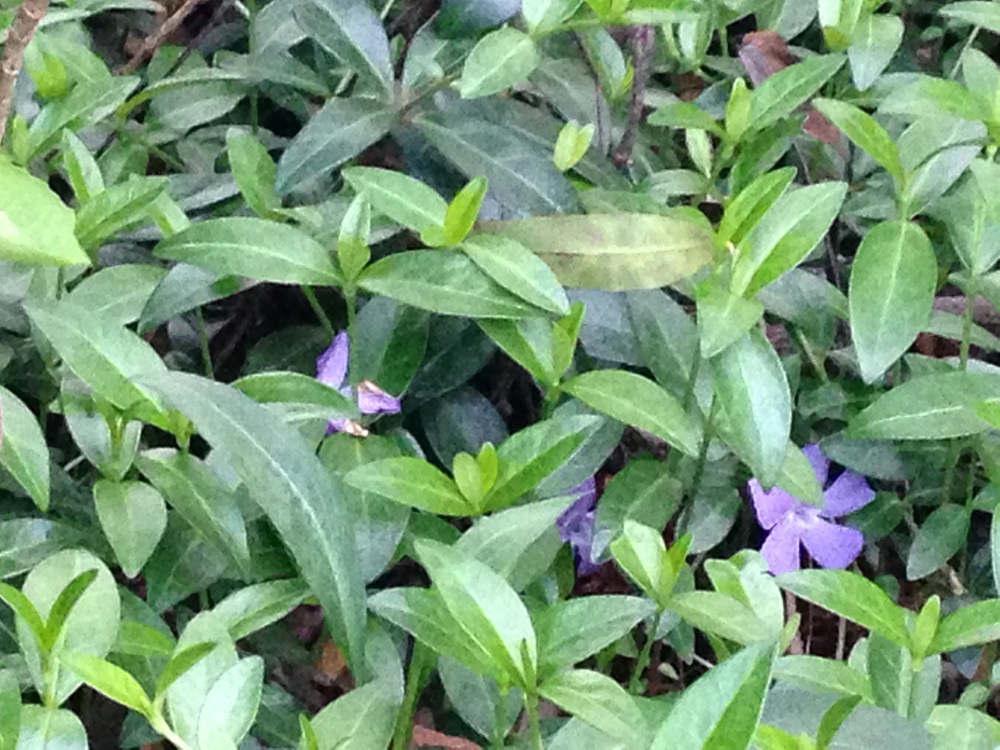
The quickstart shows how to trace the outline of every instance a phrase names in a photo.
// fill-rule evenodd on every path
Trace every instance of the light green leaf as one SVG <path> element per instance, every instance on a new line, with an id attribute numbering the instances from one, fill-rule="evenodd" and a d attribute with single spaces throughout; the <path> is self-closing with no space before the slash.
<path id="1" fill-rule="evenodd" d="M 377 494 L 398 503 L 441 515 L 456 516 L 469 516 L 474 511 L 450 478 L 427 461 L 413 457 L 396 457 L 383 459 L 364 464 L 350 471 L 345 477 L 346 483 L 356 489 Z"/>
<path id="2" fill-rule="evenodd" d="M 504 236 L 479 235 L 466 239 L 460 249 L 467 254 L 477 266 L 501 286 L 537 307 L 561 315 L 569 315 L 569 303 L 564 290 L 551 269 L 532 252 L 519 243 Z"/>
<path id="3" fill-rule="evenodd" d="M 140 319 L 144 308 L 157 286 L 165 278 L 166 271 L 158 266 L 139 263 L 129 263 L 103 268 L 85 278 L 68 294 L 68 299 L 77 305 L 98 313 L 120 325 L 128 325 Z"/>
<path id="4" fill-rule="evenodd" d="M 766 79 L 752 94 L 751 105 L 750 126 L 755 130 L 762 130 L 776 123 L 789 115 L 818 91 L 845 63 L 845 57 L 840 54 L 830 54 L 812 57 L 785 68 Z"/>
<path id="5" fill-rule="evenodd" d="M 125 575 L 133 579 L 146 563 L 165 532 L 167 521 L 167 510 L 162 495 L 149 485 L 141 482 L 114 482 L 100 479 L 94 486 L 93 491 L 97 515 L 103 530 Z"/>
<path id="6" fill-rule="evenodd" d="M 851 139 L 854 144 L 865 151 L 895 179 L 901 187 L 905 179 L 903 167 L 900 160 L 898 147 L 886 130 L 868 114 L 856 107 L 847 103 L 830 99 L 817 99 L 813 104 L 822 114 Z"/>
<path id="7" fill-rule="evenodd" d="M 344 179 L 359 193 L 363 192 L 367 194 L 373 209 L 417 233 L 421 232 L 428 227 L 443 226 L 448 207 L 447 203 L 433 188 L 398 171 L 365 167 L 347 167 L 342 172 Z"/>
<path id="8" fill-rule="evenodd" d="M 486 96 L 500 92 L 527 79 L 539 64 L 540 55 L 532 38 L 512 27 L 506 26 L 484 36 L 471 51 L 465 63 L 459 85 L 461 96 L 467 99 Z"/>
<path id="9" fill-rule="evenodd" d="M 151 701 L 138 681 L 123 669 L 101 658 L 87 654 L 77 653 L 64 653 L 60 655 L 59 660 L 89 686 L 112 700 L 145 716 L 151 715 L 152 711 Z"/>
<path id="10" fill-rule="evenodd" d="M 903 38 L 904 26 L 902 19 L 898 16 L 889 14 L 866 14 L 860 20 L 851 38 L 851 45 L 847 51 L 853 80 L 856 88 L 861 91 L 869 89 L 879 78 L 886 69 L 899 48 Z"/>
<path id="11" fill-rule="evenodd" d="M 559 673 L 546 680 L 538 689 L 540 695 L 569 713 L 582 719 L 593 726 L 617 738 L 628 740 L 640 745 L 645 732 L 645 724 L 643 716 L 633 698 L 613 679 L 599 672 L 575 669 Z"/>
<path id="12" fill-rule="evenodd" d="M 249 206 L 258 216 L 265 217 L 274 209 L 281 205 L 275 189 L 276 166 L 269 154 L 267 148 L 252 135 L 231 128 L 226 135 L 227 153 L 231 170 L 234 178 Z"/>
<path id="13" fill-rule="evenodd" d="M 1000 638 L 1000 599 L 991 599 L 962 607 L 942 619 L 929 649 L 929 653 L 949 652 L 961 648 L 986 643 Z"/>
<path id="14" fill-rule="evenodd" d="M 620 214 L 616 215 L 574 215 L 534 218 L 520 221 L 484 222 L 479 228 L 484 231 L 501 234 L 522 244 L 546 262 L 565 287 L 602 289 L 613 291 L 662 287 L 692 275 L 711 261 L 712 241 L 709 230 L 684 218 L 643 214 Z"/>
<path id="15" fill-rule="evenodd" d="M 75 215 L 45 183 L 22 169 L 4 161 L 0 162 L 0 259 L 23 263 L 36 263 L 61 266 L 90 265 L 91 261 L 75 237 Z"/>

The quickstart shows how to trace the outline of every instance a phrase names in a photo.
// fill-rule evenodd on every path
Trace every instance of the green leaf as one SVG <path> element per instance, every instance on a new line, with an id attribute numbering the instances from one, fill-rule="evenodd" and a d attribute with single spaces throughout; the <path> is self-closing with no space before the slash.
<path id="1" fill-rule="evenodd" d="M 0 463 L 29 495 L 40 510 L 47 511 L 49 506 L 50 486 L 50 472 L 48 447 L 35 415 L 11 392 L 0 386 Z"/>
<path id="2" fill-rule="evenodd" d="M 91 569 L 80 574 L 70 581 L 60 593 L 50 611 L 45 629 L 45 639 L 41 644 L 43 651 L 49 652 L 54 648 L 65 630 L 67 620 L 74 607 L 96 578 L 99 571 L 95 569 Z"/>
<path id="3" fill-rule="evenodd" d="M 152 712 L 151 701 L 138 681 L 123 669 L 101 658 L 87 654 L 73 653 L 62 653 L 58 659 L 89 686 L 112 700 L 145 716 L 150 716 Z"/>
<path id="4" fill-rule="evenodd" d="M 636 583 L 644 593 L 655 601 L 662 608 L 666 608 L 673 583 L 669 581 L 664 585 L 663 575 L 667 572 L 667 550 L 660 531 L 631 520 L 625 520 L 622 535 L 611 543 L 610 550 L 616 562 Z"/>
<path id="5" fill-rule="evenodd" d="M 779 197 L 771 208 L 740 243 L 732 275 L 732 291 L 743 296 L 752 296 L 802 262 L 823 239 L 839 212 L 847 191 L 846 182 L 826 182 L 798 189 Z"/>
<path id="6" fill-rule="evenodd" d="M 371 239 L 371 207 L 366 194 L 359 194 L 351 201 L 342 219 L 337 244 L 337 255 L 340 267 L 347 279 L 354 280 L 371 260 L 371 251 L 369 246 Z"/>
<path id="7" fill-rule="evenodd" d="M 105 188 L 104 179 L 96 160 L 83 142 L 68 128 L 62 135 L 61 152 L 64 168 L 78 200 L 83 202 L 93 195 L 102 192 Z"/>
<path id="8" fill-rule="evenodd" d="M 533 142 L 512 128 L 465 116 L 451 116 L 439 123 L 428 120 L 418 121 L 419 132 L 467 177 L 485 176 L 489 182 L 491 191 L 500 202 L 514 210 L 529 215 L 543 215 L 575 210 L 577 203 L 576 195 L 566 178 L 552 165 L 550 157 L 551 141 L 547 139 L 543 145 Z"/>
<path id="9" fill-rule="evenodd" d="M 334 98 L 329 101 L 297 134 L 282 154 L 277 166 L 276 187 L 279 194 L 286 195 L 305 183 L 325 175 L 381 139 L 397 121 L 398 114 L 386 105 L 375 100 L 360 98 Z M 328 0 L 321 0 L 326 5 L 335 5 Z M 360 4 L 361 0 L 355 0 L 351 5 Z"/>
<path id="10" fill-rule="evenodd" d="M 571 121 L 560 130 L 553 154 L 553 163 L 560 172 L 565 172 L 571 169 L 585 157 L 593 141 L 595 133 L 595 126 L 591 124 L 582 127 L 575 121 Z"/>
<path id="11" fill-rule="evenodd" d="M 239 641 L 279 620 L 310 596 L 310 590 L 301 579 L 271 581 L 255 584 L 236 590 L 216 605 L 212 611 L 227 628 L 234 641 Z"/>
<path id="12" fill-rule="evenodd" d="M 645 731 L 645 724 L 643 716 L 633 698 L 613 679 L 599 672 L 575 669 L 559 673 L 551 677 L 538 687 L 539 694 L 569 713 L 578 717 L 606 733 L 622 740 L 630 740 L 640 745 Z"/>
<path id="13" fill-rule="evenodd" d="M 445 691 L 445 696 L 454 711 L 471 727 L 484 738 L 489 739 L 498 731 L 507 734 L 520 714 L 523 702 L 523 691 L 515 687 L 501 694 L 500 686 L 490 677 L 477 674 L 458 662 L 447 657 L 439 657 L 437 661 L 437 674 Z"/>
<path id="14" fill-rule="evenodd" d="M 906 351 L 926 325 L 931 312 L 937 281 L 937 261 L 929 240 L 921 228 L 909 222 L 891 222 L 878 225 L 869 231 L 859 248 L 852 267 L 849 290 L 850 319 L 853 338 L 863 380 L 870 383 L 879 377 Z"/>
<path id="15" fill-rule="evenodd" d="M 245 217 L 233 217 L 202 221 L 181 232 L 162 240 L 155 249 L 155 256 L 171 260 L 186 262 L 212 270 L 221 275 L 243 276 L 278 283 L 326 285 L 339 285 L 341 278 L 328 252 L 321 244 L 301 230 L 288 225 L 262 219 Z"/>
<path id="16" fill-rule="evenodd" d="M 701 429 L 684 410 L 680 402 L 651 380 L 630 372 L 614 370 L 601 370 L 582 374 L 565 383 L 562 390 L 588 405 L 622 422 L 647 431 L 666 441 L 688 455 L 697 456 L 701 441 Z"/>
<path id="17" fill-rule="evenodd" d="M 483 222 L 479 228 L 488 232 L 501 234 L 529 248 L 547 263 L 563 286 L 577 288 L 592 288 L 616 291 L 663 287 L 692 275 L 710 262 L 712 255 L 711 233 L 701 225 L 680 217 L 639 214 L 615 215 L 573 215 L 533 218 L 519 221 Z"/>
<path id="18" fill-rule="evenodd" d="M 482 177 L 475 177 L 457 193 L 449 205 L 444 222 L 443 233 L 444 245 L 453 246 L 462 242 L 472 230 L 477 218 L 488 189 L 488 181 Z"/>
<path id="19" fill-rule="evenodd" d="M 480 327 L 506 354 L 523 367 L 543 386 L 551 387 L 558 381 L 563 372 L 558 372 L 555 360 L 556 339 L 558 335 L 550 321 L 543 318 L 527 318 L 518 321 L 500 320 L 482 320 L 478 321 Z"/>
<path id="20" fill-rule="evenodd" d="M 958 372 L 928 374 L 903 383 L 883 395 L 850 422 L 847 431 L 848 437 L 890 440 L 923 440 L 959 437 L 985 432 L 991 426 L 975 411 L 977 402 L 1000 398 L 1000 379 L 991 374 Z"/>
<path id="21" fill-rule="evenodd" d="M 0 597 L 28 627 L 31 634 L 39 644 L 45 643 L 47 638 L 45 622 L 33 604 L 22 592 L 6 583 L 0 583 Z"/>
<path id="22" fill-rule="evenodd" d="M 359 286 L 369 292 L 386 296 L 408 305 L 442 314 L 481 318 L 520 318 L 540 315 L 541 311 L 509 292 L 490 278 L 465 253 L 449 250 L 418 250 L 395 254 L 376 262 L 364 271 L 358 281 Z"/>
<path id="23" fill-rule="evenodd" d="M 756 615 L 752 609 L 732 596 L 715 591 L 694 591 L 676 594 L 669 599 L 669 609 L 679 614 L 681 618 L 697 629 L 740 644 L 749 644 L 774 638 L 779 635 Z"/>
<path id="24" fill-rule="evenodd" d="M 401 701 L 395 693 L 403 691 L 401 682 L 390 681 L 383 678 L 353 690 L 329 704 L 311 720 L 320 748 L 352 748 L 376 750 L 388 746 L 393 735 Z"/>
<path id="25" fill-rule="evenodd" d="M 921 579 L 931 574 L 943 565 L 967 543 L 970 520 L 970 511 L 964 506 L 947 504 L 935 509 L 924 522 L 915 535 L 907 557 L 906 574 L 908 580 L 913 581 Z"/>
<path id="26" fill-rule="evenodd" d="M 410 633 L 416 639 L 438 654 L 452 658 L 480 674 L 500 677 L 500 669 L 483 644 L 470 637 L 445 606 L 438 590 L 406 587 L 384 590 L 369 598 L 369 606 L 376 614 Z"/>
<path id="27" fill-rule="evenodd" d="M 725 132 L 714 118 L 694 103 L 678 101 L 666 105 L 650 114 L 647 121 L 650 125 L 674 128 L 706 130 L 720 136 Z"/>
<path id="28" fill-rule="evenodd" d="M 978 645 L 1000 639 L 1000 599 L 991 599 L 965 606 L 951 613 L 941 620 L 934 638 L 928 650 L 929 653 L 949 652 L 964 647 Z"/>
<path id="29" fill-rule="evenodd" d="M 714 360 L 715 392 L 726 418 L 731 446 L 751 468 L 756 478 L 765 486 L 770 486 L 778 481 L 784 464 L 791 426 L 791 396 L 788 383 L 780 359 L 768 341 L 759 332 L 753 331 L 725 350 Z"/>
<path id="30" fill-rule="evenodd" d="M 939 10 L 941 14 L 947 17 L 955 19 L 965 23 L 983 27 L 996 33 L 1000 33 L 1000 11 L 993 3 L 980 0 L 968 0 L 963 2 L 954 2 Z"/>
<path id="31" fill-rule="evenodd" d="M 714 357 L 741 338 L 763 317 L 765 307 L 755 299 L 748 299 L 732 294 L 720 281 L 717 277 L 711 277 L 696 286 L 697 320 L 701 356 L 707 359 Z"/>
<path id="32" fill-rule="evenodd" d="M 886 593 L 874 583 L 853 572 L 841 570 L 801 570 L 779 576 L 776 581 L 784 589 L 804 599 L 882 635 L 898 645 L 905 647 L 910 643 L 903 610 L 893 603 Z"/>
<path id="33" fill-rule="evenodd" d="M 163 497 L 156 489 L 142 482 L 114 482 L 100 479 L 94 486 L 93 492 L 97 514 L 102 529 L 115 554 L 116 559 L 127 577 L 134 578 L 146 563 L 165 532 L 167 521 L 167 510 Z"/>
<path id="34" fill-rule="evenodd" d="M 164 195 L 168 183 L 165 177 L 139 177 L 132 174 L 126 182 L 112 186 L 82 202 L 76 217 L 76 235 L 81 245 L 90 252 L 96 250 L 110 237 L 122 231 L 149 221 L 151 208 Z"/>
<path id="35" fill-rule="evenodd" d="M 779 71 L 765 80 L 752 94 L 750 124 L 754 130 L 762 130 L 778 122 L 789 115 L 818 91 L 845 64 L 845 57 L 840 54 L 829 54 L 812 57 Z"/>
<path id="36" fill-rule="evenodd" d="M 0 185 L 4 186 L 0 198 L 0 259 L 22 263 L 35 263 L 60 266 L 91 265 L 91 261 L 75 237 L 75 215 L 44 182 L 30 175 L 27 171 L 0 160 Z"/>
<path id="37" fill-rule="evenodd" d="M 139 320 L 148 300 L 167 272 L 159 266 L 137 263 L 129 263 L 103 268 L 85 278 L 68 294 L 68 299 L 78 306 L 87 308 L 120 325 L 127 325 Z"/>
<path id="38" fill-rule="evenodd" d="M 483 648 L 511 681 L 523 687 L 532 685 L 537 666 L 537 652 L 535 635 L 527 610 L 516 593 L 501 576 L 479 561 L 463 557 L 447 546 L 427 540 L 417 540 L 415 544 L 416 553 L 449 611 L 469 637 Z"/>
<path id="39" fill-rule="evenodd" d="M 85 728 L 75 714 L 68 710 L 47 708 L 32 703 L 22 706 L 18 747 L 34 750 L 85 750 L 89 747 Z"/>
<path id="40" fill-rule="evenodd" d="M 383 459 L 364 464 L 350 471 L 344 478 L 348 485 L 361 491 L 374 493 L 398 503 L 441 515 L 454 516 L 470 516 L 474 510 L 450 478 L 425 460 L 412 457 L 396 457 Z"/>
<path id="41" fill-rule="evenodd" d="M 68 127 L 76 130 L 101 120 L 113 113 L 140 83 L 140 78 L 136 76 L 116 76 L 86 81 L 74 87 L 70 94 L 61 100 L 47 104 L 32 122 L 28 134 L 27 153 L 30 161 L 52 146 L 62 131 Z"/>
<path id="42" fill-rule="evenodd" d="M 860 20 L 851 38 L 851 45 L 847 51 L 854 85 L 860 91 L 866 91 L 877 81 L 888 66 L 898 50 L 903 39 L 904 27 L 903 21 L 899 16 L 888 14 L 866 14 Z"/>
<path id="43" fill-rule="evenodd" d="M 35 567 L 25 581 L 21 591 L 34 605 L 42 618 L 58 618 L 55 607 L 62 597 L 61 609 L 70 609 L 65 618 L 62 635 L 51 650 L 52 658 L 57 659 L 64 653 L 86 654 L 102 658 L 106 656 L 117 639 L 120 617 L 120 599 L 114 579 L 103 562 L 88 551 L 73 549 L 56 553 Z M 82 682 L 74 675 L 59 669 L 46 670 L 36 642 L 26 631 L 32 626 L 19 617 L 16 623 L 18 640 L 34 684 L 40 694 L 50 694 L 57 705 L 63 703 Z M 72 590 L 65 598 L 61 596 L 67 587 L 82 574 L 97 569 L 98 575 L 70 608 L 66 606 L 74 596 Z"/>
<path id="44" fill-rule="evenodd" d="M 739 243 L 744 239 L 789 187 L 796 173 L 794 168 L 788 167 L 761 175 L 754 180 L 727 204 L 723 218 L 716 233 L 717 243 L 725 246 L 728 242 Z"/>
<path id="45" fill-rule="evenodd" d="M 817 99 L 814 103 L 815 107 L 857 146 L 862 149 L 887 171 L 901 187 L 904 183 L 905 177 L 897 145 L 885 129 L 869 115 L 851 104 L 831 99 Z"/>
<path id="46" fill-rule="evenodd" d="M 351 523 L 344 508 L 341 483 L 324 468 L 301 436 L 267 409 L 232 388 L 191 375 L 172 372 L 147 381 L 184 413 L 243 481 L 253 499 L 267 513 L 323 607 L 331 632 L 355 673 L 364 672 L 361 662 L 363 652 L 364 594 L 352 538 Z"/>
<path id="47" fill-rule="evenodd" d="M 570 307 L 565 292 L 552 270 L 531 251 L 519 243 L 504 236 L 479 235 L 465 240 L 460 249 L 470 257 L 479 268 L 504 288 L 537 307 L 561 315 L 569 315 Z"/>
<path id="48" fill-rule="evenodd" d="M 19 738 L 22 708 L 20 691 L 20 687 L 13 671 L 5 669 L 0 675 L 0 750 L 16 750 Z"/>
<path id="49" fill-rule="evenodd" d="M 867 678 L 845 662 L 811 655 L 786 655 L 780 657 L 775 664 L 773 676 L 777 681 L 785 681 L 811 689 L 834 691 L 846 696 L 853 696 L 869 697 L 871 691 Z"/>
<path id="50" fill-rule="evenodd" d="M 203 710 L 200 715 L 197 730 L 197 746 L 204 748 L 237 747 L 249 732 L 254 722 L 260 701 L 265 668 L 263 657 L 251 656 L 242 659 L 232 666 L 217 679 L 205 695 L 205 705 L 213 710 Z"/>
<path id="51" fill-rule="evenodd" d="M 514 28 L 507 26 L 485 35 L 471 51 L 465 63 L 459 85 L 461 97 L 468 99 L 486 96 L 500 92 L 527 79 L 539 64 L 540 56 L 534 41 L 530 37 Z"/>
<path id="52" fill-rule="evenodd" d="M 163 495 L 177 513 L 201 535 L 229 558 L 239 570 L 248 570 L 250 557 L 245 526 L 235 493 L 201 460 L 189 454 L 166 448 L 143 451 L 136 458 L 136 466 L 142 473 Z"/>
<path id="53" fill-rule="evenodd" d="M 597 595 L 553 602 L 534 617 L 539 646 L 539 677 L 544 680 L 548 675 L 581 662 L 627 634 L 640 622 L 652 616 L 656 609 L 650 600 L 632 596 Z"/>
<path id="54" fill-rule="evenodd" d="M 161 408 L 159 399 L 150 391 L 132 381 L 134 377 L 166 371 L 166 366 L 150 345 L 131 331 L 66 299 L 55 302 L 25 304 L 25 310 L 32 322 L 58 353 L 65 365 L 78 377 L 94 389 L 96 393 L 122 410 L 136 409 L 146 419 L 166 428 L 169 424 Z"/>
<path id="55" fill-rule="evenodd" d="M 496 452 L 501 466 L 491 489 L 484 501 L 484 509 L 497 510 L 513 504 L 564 465 L 583 443 L 599 427 L 600 421 L 596 416 L 584 415 L 565 419 L 545 420 L 518 432 L 503 443 Z"/>
<path id="56" fill-rule="evenodd" d="M 382 22 L 365 0 L 297 0 L 292 7 L 292 13 L 299 27 L 311 38 L 336 57 L 346 62 L 352 70 L 362 72 L 367 76 L 375 78 L 387 93 L 391 93 L 394 80 L 388 39 Z"/>
<path id="57" fill-rule="evenodd" d="M 342 172 L 343 177 L 357 193 L 366 193 L 373 208 L 393 220 L 419 234 L 428 227 L 439 227 L 444 225 L 448 204 L 435 190 L 422 182 L 397 171 L 365 167 L 347 167 Z"/>
<path id="58" fill-rule="evenodd" d="M 251 135 L 232 128 L 226 134 L 227 153 L 231 170 L 234 178 L 249 206 L 258 216 L 265 217 L 274 209 L 280 206 L 280 200 L 275 189 L 276 166 L 269 154 L 267 148 Z"/>
<path id="59" fill-rule="evenodd" d="M 171 685 L 204 658 L 218 647 L 218 642 L 203 642 L 182 648 L 174 653 L 164 667 L 156 683 L 156 698 L 164 696 Z"/>
<path id="60" fill-rule="evenodd" d="M 764 643 L 748 647 L 714 668 L 683 692 L 656 734 L 650 750 L 669 750 L 681 746 L 687 750 L 745 750 L 749 747 L 758 725 L 776 651 L 774 644 Z"/>
<path id="61" fill-rule="evenodd" d="M 329 411 L 330 419 L 338 418 L 355 419 L 359 417 L 356 404 L 337 390 L 320 382 L 315 378 L 295 372 L 272 371 L 253 374 L 234 381 L 231 385 L 259 403 L 309 404 Z"/>

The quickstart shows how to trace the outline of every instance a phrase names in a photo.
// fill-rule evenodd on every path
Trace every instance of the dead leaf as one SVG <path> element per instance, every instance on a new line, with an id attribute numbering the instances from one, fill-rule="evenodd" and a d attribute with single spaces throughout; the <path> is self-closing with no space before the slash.
<path id="1" fill-rule="evenodd" d="M 481 746 L 464 738 L 452 737 L 428 728 L 417 725 L 413 729 L 412 741 L 415 746 L 427 748 L 442 748 L 446 750 L 482 750 Z"/>
<path id="2" fill-rule="evenodd" d="M 338 679 L 347 669 L 347 664 L 342 654 L 332 641 L 324 644 L 321 656 L 316 666 L 318 670 L 329 677 L 334 680 Z"/>

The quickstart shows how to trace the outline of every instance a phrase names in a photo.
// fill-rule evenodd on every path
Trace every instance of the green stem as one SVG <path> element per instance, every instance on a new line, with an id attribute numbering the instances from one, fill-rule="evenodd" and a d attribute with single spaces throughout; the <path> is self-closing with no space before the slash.
<path id="1" fill-rule="evenodd" d="M 199 338 L 200 350 L 205 374 L 207 378 L 214 379 L 214 367 L 210 350 L 210 344 L 208 336 L 203 313 L 201 308 L 197 308 L 196 313 L 196 321 Z"/>
<path id="2" fill-rule="evenodd" d="M 392 745 L 392 750 L 408 750 L 412 734 L 413 720 L 417 702 L 424 680 L 425 671 L 431 666 L 434 656 L 433 652 L 418 641 L 414 640 L 411 658 L 407 673 L 407 680 L 406 691 L 397 722 Z"/>
<path id="3" fill-rule="evenodd" d="M 553 385 L 545 391 L 542 407 L 541 416 L 543 420 L 548 419 L 551 417 L 558 403 L 562 393 L 558 385 Z"/>
<path id="4" fill-rule="evenodd" d="M 357 300 L 356 290 L 352 287 L 345 287 L 344 293 L 346 308 L 348 333 L 352 344 L 356 340 Z"/>
<path id="5" fill-rule="evenodd" d="M 335 328 L 323 309 L 318 300 L 312 287 L 303 284 L 301 287 L 303 293 L 320 323 L 331 339 L 336 335 Z"/>
<path id="6" fill-rule="evenodd" d="M 652 621 L 651 625 L 647 630 L 645 643 L 637 661 L 629 683 L 629 691 L 634 694 L 640 695 L 644 693 L 645 689 L 643 682 L 643 675 L 649 666 L 652 649 L 661 614 L 658 610 Z"/>
<path id="7" fill-rule="evenodd" d="M 963 45 L 961 50 L 954 63 L 948 77 L 954 79 L 960 66 L 965 53 L 974 42 L 980 31 L 981 27 L 977 25 L 974 27 L 972 32 Z"/>
<path id="8" fill-rule="evenodd" d="M 193 750 L 190 745 L 177 735 L 162 717 L 155 716 L 150 719 L 150 726 L 174 746 L 178 750 Z"/>
<path id="9" fill-rule="evenodd" d="M 491 739 L 491 750 L 503 747 L 507 726 L 507 693 L 501 692 L 494 713 L 494 722 L 493 735 Z"/>
<path id="10" fill-rule="evenodd" d="M 539 703 L 537 694 L 525 692 L 524 697 L 525 708 L 528 716 L 531 738 L 531 746 L 532 750 L 544 750 L 544 746 L 541 733 L 539 713 L 538 707 Z"/>
<path id="11" fill-rule="evenodd" d="M 962 337 L 960 345 L 960 370 L 967 370 L 971 343 L 975 299 L 978 291 L 975 277 L 970 277 L 965 289 L 967 299 L 963 319 Z"/>
<path id="12" fill-rule="evenodd" d="M 801 330 L 795 327 L 794 332 L 795 337 L 817 375 L 824 384 L 829 383 L 829 378 L 822 363 L 820 362 L 807 338 Z"/>

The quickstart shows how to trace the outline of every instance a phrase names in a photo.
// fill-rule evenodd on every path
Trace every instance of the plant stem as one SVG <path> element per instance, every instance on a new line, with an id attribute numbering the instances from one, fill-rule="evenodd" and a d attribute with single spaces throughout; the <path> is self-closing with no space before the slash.
<path id="1" fill-rule="evenodd" d="M 639 695 L 645 693 L 645 687 L 643 684 L 643 675 L 649 665 L 651 656 L 652 649 L 660 619 L 661 614 L 659 609 L 654 616 L 651 623 L 646 632 L 646 639 L 642 650 L 638 658 L 629 683 L 629 692 Z"/>
<path id="2" fill-rule="evenodd" d="M 345 302 L 346 306 L 348 334 L 353 345 L 356 335 L 357 303 L 357 296 L 354 287 L 346 287 L 344 291 Z"/>
<path id="3" fill-rule="evenodd" d="M 538 698 L 537 694 L 525 692 L 524 697 L 525 708 L 528 716 L 531 736 L 531 746 L 532 750 L 544 750 L 544 746 L 541 733 L 538 706 Z"/>
<path id="4" fill-rule="evenodd" d="M 0 60 L 0 145 L 2 145 L 7 125 L 13 106 L 15 85 L 23 64 L 23 56 L 49 6 L 49 0 L 25 0 L 18 8 L 12 24 L 9 29 Z"/>
<path id="5" fill-rule="evenodd" d="M 406 691 L 397 722 L 392 745 L 392 750 L 408 750 L 412 734 L 413 718 L 424 678 L 424 673 L 433 660 L 433 652 L 418 641 L 414 640 L 410 663 L 408 668 L 406 682 Z"/>
<path id="6" fill-rule="evenodd" d="M 196 320 L 199 337 L 200 348 L 205 374 L 210 379 L 214 379 L 214 366 L 212 360 L 210 349 L 210 344 L 208 336 L 203 313 L 201 308 L 197 308 L 196 313 Z"/>
<path id="7" fill-rule="evenodd" d="M 491 749 L 502 748 L 504 744 L 504 739 L 507 727 L 507 701 L 508 693 L 502 691 L 494 711 L 494 727 L 490 745 Z"/>
<path id="8" fill-rule="evenodd" d="M 963 318 L 962 338 L 960 344 L 960 369 L 964 371 L 967 370 L 971 343 L 975 299 L 978 291 L 977 289 L 976 278 L 971 276 L 966 286 L 966 305 Z"/>
<path id="9" fill-rule="evenodd" d="M 954 79 L 960 66 L 965 53 L 975 41 L 982 27 L 976 25 L 971 33 L 964 43 L 960 52 L 955 61 L 949 74 L 948 78 Z"/>
<path id="10" fill-rule="evenodd" d="M 331 339 L 337 334 L 332 323 L 320 304 L 312 287 L 303 284 L 301 287 L 303 293 L 317 317 L 320 323 Z"/>

